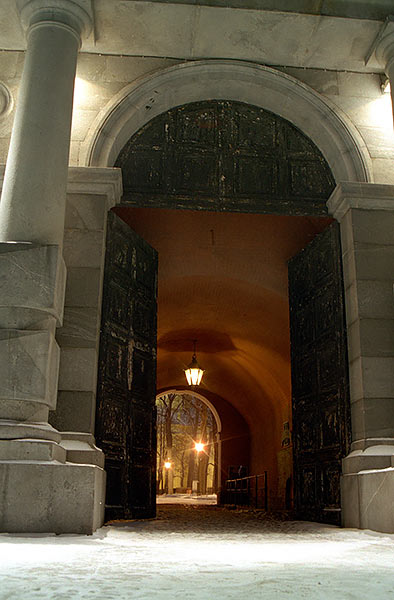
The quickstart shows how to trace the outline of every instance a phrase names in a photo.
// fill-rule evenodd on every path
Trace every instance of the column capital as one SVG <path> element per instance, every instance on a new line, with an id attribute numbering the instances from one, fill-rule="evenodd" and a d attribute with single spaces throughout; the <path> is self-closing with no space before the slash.
<path id="1" fill-rule="evenodd" d="M 77 33 L 80 39 L 88 36 L 93 28 L 93 13 L 91 4 L 91 0 L 16 0 L 22 26 L 27 33 L 31 27 L 41 23 L 48 22 L 68 26 Z"/>
<path id="2" fill-rule="evenodd" d="M 373 56 L 383 69 L 384 68 L 387 74 L 390 68 L 390 64 L 394 63 L 394 16 L 390 15 L 386 19 L 375 39 L 370 49 L 365 61 L 366 65 Z"/>
<path id="3" fill-rule="evenodd" d="M 394 185 L 353 182 L 341 182 L 336 187 L 327 202 L 328 211 L 339 223 L 350 209 L 367 210 L 394 211 Z"/>
<path id="4" fill-rule="evenodd" d="M 394 17 L 392 16 L 386 20 L 386 26 L 383 31 L 381 39 L 378 41 L 375 52 L 376 57 L 379 63 L 382 65 L 388 75 L 390 68 L 394 62 Z"/>

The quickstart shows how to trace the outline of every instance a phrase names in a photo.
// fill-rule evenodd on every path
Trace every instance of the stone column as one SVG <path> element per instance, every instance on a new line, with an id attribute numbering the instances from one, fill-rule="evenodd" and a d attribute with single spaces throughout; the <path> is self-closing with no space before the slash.
<path id="1" fill-rule="evenodd" d="M 74 84 L 77 56 L 83 31 L 91 26 L 89 16 L 79 5 L 72 1 L 53 2 L 38 0 L 19 2 L 22 23 L 26 28 L 27 48 L 5 174 L 0 211 L 0 240 L 61 245 L 63 237 L 65 205 Z"/>
<path id="2" fill-rule="evenodd" d="M 394 532 L 394 514 L 392 508 L 392 499 L 394 495 L 394 299 L 393 294 L 394 272 L 394 186 L 363 183 L 342 183 L 336 188 L 328 202 L 329 212 L 340 222 L 346 306 L 349 364 L 352 428 L 352 441 L 351 452 L 343 461 L 343 474 L 341 483 L 343 522 L 344 526 L 366 528 L 387 532 Z"/>
<path id="3" fill-rule="evenodd" d="M 102 490 L 104 471 L 98 466 L 66 463 L 66 449 L 59 444 L 61 436 L 48 422 L 48 411 L 56 406 L 59 358 L 59 350 L 54 337 L 55 327 L 62 322 L 65 284 L 65 269 L 62 252 L 73 91 L 77 57 L 82 35 L 90 29 L 89 3 L 85 0 L 18 0 L 22 23 L 27 34 L 27 47 L 0 206 L 0 410 L 0 531 L 26 531 L 84 532 L 89 533 L 100 524 L 102 515 L 96 501 Z"/>
<path id="4" fill-rule="evenodd" d="M 387 76 L 389 78 L 391 90 L 391 96 L 394 115 L 394 17 L 388 17 L 384 25 L 381 33 L 378 39 L 374 50 L 376 58 L 384 69 Z"/>

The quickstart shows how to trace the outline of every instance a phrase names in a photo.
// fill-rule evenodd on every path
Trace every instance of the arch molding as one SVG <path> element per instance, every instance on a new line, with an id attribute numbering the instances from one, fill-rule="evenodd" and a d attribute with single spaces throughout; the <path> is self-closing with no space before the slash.
<path id="1" fill-rule="evenodd" d="M 189 103 L 214 99 L 238 101 L 268 110 L 291 122 L 315 143 L 327 161 L 337 183 L 343 181 L 372 182 L 371 160 L 365 144 L 354 125 L 339 109 L 308 86 L 292 77 L 269 67 L 241 61 L 225 60 L 210 60 L 184 63 L 156 72 L 125 87 L 100 113 L 90 129 L 87 139 L 81 149 L 81 163 L 86 166 L 112 167 L 119 153 L 129 138 L 154 117 L 175 107 Z"/>

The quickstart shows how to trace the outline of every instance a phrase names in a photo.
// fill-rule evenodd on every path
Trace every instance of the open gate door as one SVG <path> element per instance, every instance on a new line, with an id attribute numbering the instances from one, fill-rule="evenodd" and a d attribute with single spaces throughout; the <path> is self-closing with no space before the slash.
<path id="1" fill-rule="evenodd" d="M 97 396 L 96 425 L 96 441 L 106 455 L 105 467 L 107 474 L 106 519 L 127 518 L 146 518 L 155 516 L 156 504 L 155 474 L 156 468 L 156 411 L 155 407 L 156 385 L 157 279 L 157 252 L 152 248 L 111 211 L 108 216 L 106 256 L 105 262 Z"/>
<path id="2" fill-rule="evenodd" d="M 350 411 L 343 283 L 339 228 L 336 222 L 318 236 L 296 256 L 289 261 L 289 287 L 291 354 L 295 505 L 297 518 L 340 525 L 340 487 L 341 459 L 348 453 L 350 442 Z"/>

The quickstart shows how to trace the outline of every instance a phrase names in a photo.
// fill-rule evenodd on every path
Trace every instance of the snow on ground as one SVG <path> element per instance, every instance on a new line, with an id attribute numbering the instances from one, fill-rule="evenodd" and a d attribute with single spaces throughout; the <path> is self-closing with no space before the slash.
<path id="1" fill-rule="evenodd" d="M 178 494 L 164 494 L 157 496 L 157 504 L 185 504 L 208 505 L 217 505 L 217 494 L 210 495 Z"/>
<path id="2" fill-rule="evenodd" d="M 159 505 L 157 520 L 117 522 L 102 528 L 92 536 L 74 535 L 57 536 L 0 534 L 0 600 L 65 600 L 84 599 L 123 600 L 134 599 L 237 600 L 272 599 L 345 600 L 358 599 L 379 600 L 394 599 L 394 535 L 339 528 L 305 522 L 281 521 L 257 512 L 228 510 L 215 506 L 184 505 Z"/>

